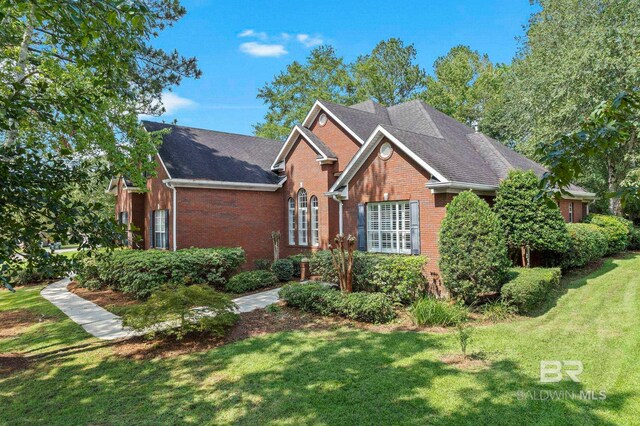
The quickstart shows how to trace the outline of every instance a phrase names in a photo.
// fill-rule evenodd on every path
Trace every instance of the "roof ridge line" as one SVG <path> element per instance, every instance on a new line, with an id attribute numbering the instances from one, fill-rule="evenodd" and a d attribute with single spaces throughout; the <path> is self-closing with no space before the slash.
<path id="1" fill-rule="evenodd" d="M 200 130 L 208 132 L 219 133 L 231 135 L 240 136 L 257 139 L 260 139 L 275 142 L 281 143 L 283 142 L 276 139 L 272 139 L 253 135 L 249 135 L 240 133 L 229 132 L 204 128 L 200 127 L 187 126 L 176 124 L 167 123 L 163 123 L 155 121 L 147 120 L 141 120 L 141 122 L 144 122 L 173 127 L 179 127 L 189 129 Z"/>
<path id="2" fill-rule="evenodd" d="M 475 133 L 471 133 L 466 135 L 467 138 L 471 143 L 472 148 L 484 159 L 484 157 L 478 149 L 473 142 L 471 138 L 477 135 L 481 137 L 488 146 L 491 151 L 502 164 L 505 165 L 508 170 L 515 170 L 515 168 L 500 151 L 496 148 L 488 137 L 480 132 Z M 491 166 L 488 162 L 488 164 L 491 169 Z"/>

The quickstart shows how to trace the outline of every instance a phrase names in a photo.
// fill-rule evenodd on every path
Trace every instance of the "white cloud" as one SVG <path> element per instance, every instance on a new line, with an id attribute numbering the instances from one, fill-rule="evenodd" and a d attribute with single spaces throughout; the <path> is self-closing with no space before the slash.
<path id="1" fill-rule="evenodd" d="M 166 111 L 165 114 L 173 114 L 179 110 L 188 108 L 196 106 L 196 102 L 195 102 L 190 99 L 182 97 L 172 92 L 163 92 L 161 101 Z"/>
<path id="2" fill-rule="evenodd" d="M 245 53 L 251 56 L 260 57 L 279 57 L 287 54 L 288 52 L 282 44 L 266 44 L 255 42 L 247 42 L 240 45 L 240 50 Z"/>
<path id="3" fill-rule="evenodd" d="M 242 38 L 249 37 L 254 37 L 261 40 L 266 40 L 268 36 L 265 32 L 257 32 L 252 29 L 247 29 L 238 34 L 238 37 Z"/>
<path id="4" fill-rule="evenodd" d="M 296 39 L 301 43 L 307 47 L 313 47 L 319 45 L 320 45 L 325 41 L 321 38 L 322 37 L 317 35 L 315 36 L 311 36 L 307 34 L 302 33 L 296 35 Z"/>

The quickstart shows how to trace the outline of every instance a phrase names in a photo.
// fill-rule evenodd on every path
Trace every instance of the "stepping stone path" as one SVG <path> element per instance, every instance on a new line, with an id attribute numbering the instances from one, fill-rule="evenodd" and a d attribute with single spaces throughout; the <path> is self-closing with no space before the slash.
<path id="1" fill-rule="evenodd" d="M 68 277 L 44 288 L 41 293 L 44 298 L 56 306 L 71 319 L 82 327 L 90 334 L 98 339 L 109 340 L 128 338 L 142 334 L 122 325 L 122 319 L 118 316 L 91 302 L 69 291 L 66 287 L 72 282 Z M 237 298 L 232 300 L 238 305 L 237 311 L 241 313 L 263 308 L 278 301 L 278 292 L 280 288 L 274 289 Z"/>

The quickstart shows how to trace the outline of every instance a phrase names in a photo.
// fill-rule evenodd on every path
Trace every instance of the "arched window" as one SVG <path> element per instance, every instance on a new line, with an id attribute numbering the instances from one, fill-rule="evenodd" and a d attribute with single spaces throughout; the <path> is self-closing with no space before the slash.
<path id="1" fill-rule="evenodd" d="M 290 245 L 295 245 L 295 202 L 293 198 L 289 198 L 288 201 L 288 240 Z"/>
<path id="2" fill-rule="evenodd" d="M 300 189 L 298 193 L 298 245 L 304 246 L 308 245 L 308 206 L 307 193 L 305 189 Z"/>
<path id="3" fill-rule="evenodd" d="M 311 242 L 312 246 L 319 246 L 319 225 L 318 210 L 319 206 L 318 205 L 318 199 L 315 195 L 310 198 L 311 208 Z"/>

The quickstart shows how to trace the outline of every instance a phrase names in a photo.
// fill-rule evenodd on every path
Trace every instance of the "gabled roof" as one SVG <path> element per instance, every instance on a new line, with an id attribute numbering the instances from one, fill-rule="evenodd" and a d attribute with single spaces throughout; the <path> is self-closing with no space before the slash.
<path id="1" fill-rule="evenodd" d="M 171 133 L 163 136 L 163 141 L 158 150 L 158 154 L 171 178 L 177 180 L 199 180 L 253 184 L 264 184 L 269 185 L 276 184 L 282 179 L 270 170 L 271 162 L 283 145 L 281 141 L 182 126 L 146 121 L 141 122 L 147 131 L 157 131 L 169 128 Z"/>
<path id="2" fill-rule="evenodd" d="M 284 166 L 284 161 L 298 139 L 299 136 L 306 140 L 312 148 L 317 154 L 317 161 L 327 162 L 336 161 L 337 157 L 335 153 L 316 135 L 308 129 L 297 124 L 292 130 L 289 136 L 278 153 L 271 166 L 271 170 L 281 170 Z"/>
<path id="3" fill-rule="evenodd" d="M 330 190 L 332 193 L 344 188 L 383 138 L 389 139 L 433 176 L 433 180 L 426 185 L 432 188 L 455 187 L 456 189 L 467 188 L 490 191 L 495 190 L 501 180 L 507 176 L 511 169 L 531 170 L 540 177 L 547 171 L 544 167 L 498 142 L 463 124 L 419 100 L 414 100 L 387 108 L 374 102 L 370 101 L 347 107 L 322 101 L 318 104 L 328 110 L 357 133 L 363 135 L 369 132 L 362 147 L 351 160 Z M 568 190 L 589 198 L 594 195 L 573 184 Z"/>

